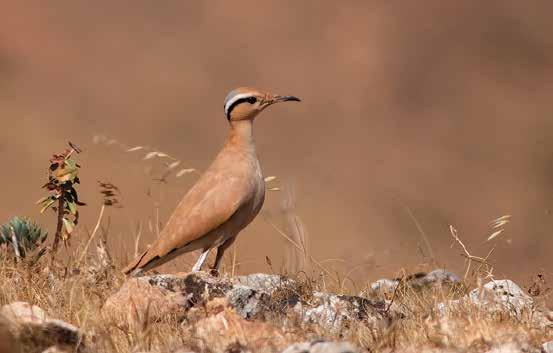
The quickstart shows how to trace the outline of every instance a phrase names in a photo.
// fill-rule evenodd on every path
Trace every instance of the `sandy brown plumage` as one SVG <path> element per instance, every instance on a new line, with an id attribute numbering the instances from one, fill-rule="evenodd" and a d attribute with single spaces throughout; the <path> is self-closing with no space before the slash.
<path id="1" fill-rule="evenodd" d="M 204 252 L 192 270 L 199 270 L 210 249 L 218 247 L 214 268 L 218 269 L 225 249 L 233 242 L 238 233 L 252 221 L 261 209 L 265 194 L 265 187 L 253 140 L 253 121 L 257 114 L 275 102 L 299 99 L 291 96 L 276 96 L 248 88 L 241 88 L 231 92 L 225 101 L 225 113 L 229 121 L 230 129 L 226 143 L 211 165 L 184 197 L 175 210 L 156 241 L 125 268 L 124 273 L 140 273 L 158 266 L 183 253 L 200 249 Z"/>

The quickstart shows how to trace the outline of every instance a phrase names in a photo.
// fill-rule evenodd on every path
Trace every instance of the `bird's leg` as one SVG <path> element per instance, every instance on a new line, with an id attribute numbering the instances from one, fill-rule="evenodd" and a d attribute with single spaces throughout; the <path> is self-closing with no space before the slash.
<path id="1" fill-rule="evenodd" d="M 211 269 L 211 273 L 216 276 L 218 276 L 219 272 L 218 271 L 225 251 L 232 245 L 236 238 L 237 237 L 233 236 L 225 241 L 224 243 L 217 248 L 217 252 L 215 261 L 213 266 Z"/>
<path id="2" fill-rule="evenodd" d="M 211 248 L 207 248 L 206 250 L 205 248 L 195 264 L 192 269 L 192 272 L 196 272 L 201 270 L 201 267 L 205 261 L 209 253 L 210 249 Z"/>

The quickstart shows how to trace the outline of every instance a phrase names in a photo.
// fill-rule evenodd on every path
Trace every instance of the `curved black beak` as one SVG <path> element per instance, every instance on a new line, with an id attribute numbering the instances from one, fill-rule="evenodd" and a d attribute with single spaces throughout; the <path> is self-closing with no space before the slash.
<path id="1" fill-rule="evenodd" d="M 292 96 L 275 96 L 274 99 L 275 104 L 277 102 L 294 101 L 301 102 L 301 101 L 298 97 Z"/>

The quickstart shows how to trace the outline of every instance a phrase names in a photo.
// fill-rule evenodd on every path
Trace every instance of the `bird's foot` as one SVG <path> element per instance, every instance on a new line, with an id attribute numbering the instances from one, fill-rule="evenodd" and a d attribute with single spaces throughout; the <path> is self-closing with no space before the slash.
<path id="1" fill-rule="evenodd" d="M 130 273 L 130 277 L 141 277 L 145 275 L 145 274 L 142 268 L 137 268 L 139 269 L 136 269 Z"/>

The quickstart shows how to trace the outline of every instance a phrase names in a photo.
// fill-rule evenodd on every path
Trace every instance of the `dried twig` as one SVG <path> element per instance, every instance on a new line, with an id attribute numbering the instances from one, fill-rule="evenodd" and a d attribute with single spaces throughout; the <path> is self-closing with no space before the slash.
<path id="1" fill-rule="evenodd" d="M 97 222 L 90 237 L 89 237 L 88 241 L 79 258 L 76 264 L 77 266 L 78 267 L 86 255 L 88 249 L 92 241 L 100 226 L 103 215 L 106 205 L 102 204 Z"/>
<path id="2" fill-rule="evenodd" d="M 490 256 L 494 249 L 492 249 L 485 258 L 480 257 L 470 254 L 467 248 L 461 240 L 456 229 L 450 224 L 450 232 L 455 241 L 460 245 L 463 250 L 464 254 L 460 254 L 468 260 L 468 264 L 464 276 L 465 281 L 468 276 L 472 262 L 473 261 L 490 266 L 491 266 L 487 261 L 488 257 Z"/>
<path id="3" fill-rule="evenodd" d="M 385 313 L 388 313 L 396 297 L 401 284 L 403 283 L 405 276 L 402 276 L 399 280 L 395 288 L 391 298 L 390 302 L 385 311 Z"/>

